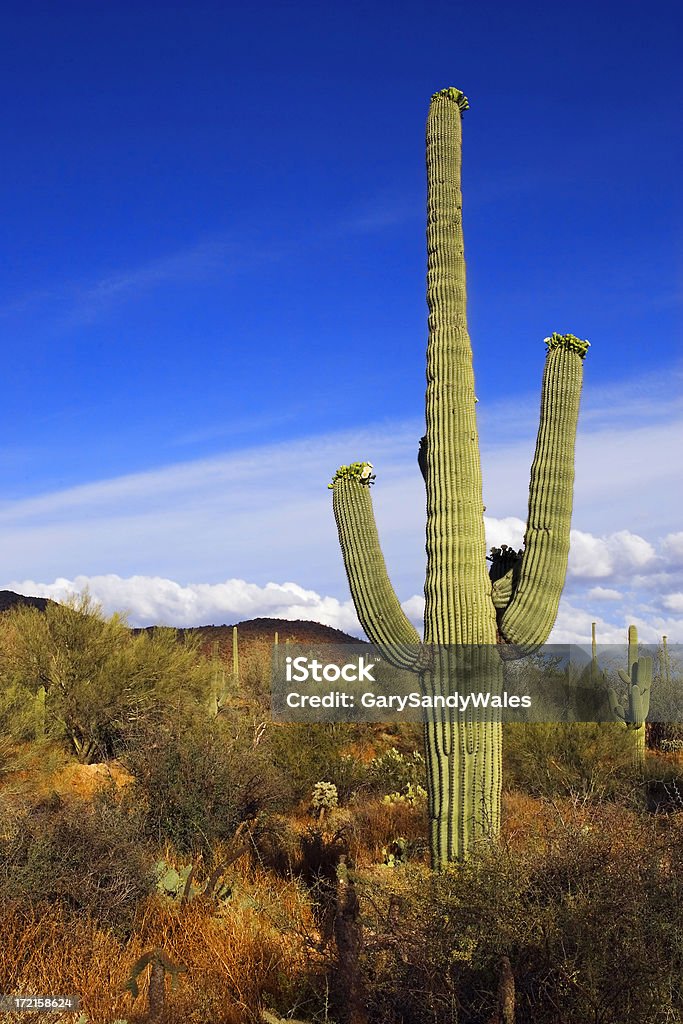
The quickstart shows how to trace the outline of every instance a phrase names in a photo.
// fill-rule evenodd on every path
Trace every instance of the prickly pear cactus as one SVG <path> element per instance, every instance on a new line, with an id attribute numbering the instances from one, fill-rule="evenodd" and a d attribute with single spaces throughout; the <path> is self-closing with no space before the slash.
<path id="1" fill-rule="evenodd" d="M 222 872 L 220 866 L 214 873 L 208 883 L 200 885 L 194 881 L 194 866 L 190 864 L 182 867 L 178 870 L 164 860 L 160 860 L 156 866 L 157 880 L 156 884 L 158 893 L 169 900 L 187 903 L 200 896 L 212 896 L 220 900 L 228 899 L 232 892 L 232 887 L 227 883 L 220 884 Z"/>

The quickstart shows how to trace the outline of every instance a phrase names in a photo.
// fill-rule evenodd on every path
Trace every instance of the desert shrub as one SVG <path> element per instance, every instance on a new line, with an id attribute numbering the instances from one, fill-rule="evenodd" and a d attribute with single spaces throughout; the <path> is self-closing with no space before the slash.
<path id="1" fill-rule="evenodd" d="M 56 794 L 40 803 L 5 809 L 5 820 L 0 839 L 0 897 L 3 903 L 13 901 L 26 904 L 59 903 L 72 912 L 93 918 L 102 926 L 124 931 L 129 927 L 139 901 L 154 888 L 153 855 L 140 841 L 140 814 L 134 802 L 125 797 L 117 800 L 110 792 L 99 792 L 91 803 L 78 801 L 64 804 Z"/>
<path id="2" fill-rule="evenodd" d="M 369 787 L 375 792 L 384 795 L 396 793 L 401 794 L 408 792 L 410 786 L 413 792 L 419 787 L 425 787 L 425 761 L 423 755 L 416 750 L 408 754 L 403 754 L 393 747 L 372 759 L 367 769 Z"/>
<path id="3" fill-rule="evenodd" d="M 481 848 L 465 866 L 452 867 L 437 876 L 417 867 L 384 869 L 380 880 L 365 880 L 359 892 L 368 925 L 364 967 L 371 998 L 371 1024 L 437 1024 L 487 1024 L 494 1016 L 502 957 L 508 957 L 516 984 L 517 1024 L 621 1024 L 625 1020 L 648 1024 L 680 1019 L 683 1012 L 683 944 L 677 918 L 670 909 L 683 903 L 681 822 L 666 827 L 614 805 L 560 821 L 547 831 L 545 849 L 532 852 Z"/>
<path id="4" fill-rule="evenodd" d="M 344 797 L 350 792 L 349 771 L 352 764 L 342 752 L 348 737 L 348 731 L 342 726 L 335 724 L 322 724 L 302 725 L 293 723 L 279 726 L 270 730 L 267 736 L 265 746 L 278 773 L 286 780 L 290 806 L 301 801 L 309 801 L 312 790 L 317 782 L 324 780 L 337 785 L 340 796 Z"/>
<path id="5" fill-rule="evenodd" d="M 250 838 L 252 849 L 252 859 L 262 868 L 271 870 L 281 878 L 291 879 L 301 872 L 301 830 L 287 817 L 275 814 L 260 814 L 252 826 L 250 832 Z"/>
<path id="6" fill-rule="evenodd" d="M 366 765 L 353 754 L 342 753 L 332 758 L 326 776 L 336 787 L 341 806 L 346 804 L 368 788 L 368 775 Z"/>
<path id="7" fill-rule="evenodd" d="M 20 739 L 32 739 L 35 729 L 35 696 L 42 687 L 45 691 L 44 727 L 49 736 L 64 739 L 78 758 L 86 764 L 118 755 L 123 745 L 127 731 L 141 720 L 155 718 L 163 709 L 192 703 L 207 704 L 212 669 L 193 643 L 178 644 L 174 630 L 163 629 L 133 634 L 118 615 L 107 618 L 87 595 L 63 604 L 49 604 L 44 612 L 28 606 L 19 606 L 0 618 L 0 729 Z"/>
<path id="8" fill-rule="evenodd" d="M 568 796 L 592 800 L 612 798 L 629 793 L 633 788 L 633 735 L 617 723 L 544 723 L 540 724 L 508 724 L 504 730 L 504 783 L 509 788 L 518 788 L 537 796 Z"/>
<path id="9" fill-rule="evenodd" d="M 241 822 L 248 820 L 277 801 L 277 782 L 271 763 L 261 747 L 253 748 L 251 735 L 235 735 L 221 717 L 212 720 L 200 709 L 191 709 L 180 715 L 167 715 L 152 728 L 146 725 L 130 736 L 122 761 L 135 777 L 137 792 L 146 809 L 145 833 L 159 843 L 170 842 L 180 853 L 200 854 L 211 859 L 213 844 L 219 840 L 230 840 Z"/>

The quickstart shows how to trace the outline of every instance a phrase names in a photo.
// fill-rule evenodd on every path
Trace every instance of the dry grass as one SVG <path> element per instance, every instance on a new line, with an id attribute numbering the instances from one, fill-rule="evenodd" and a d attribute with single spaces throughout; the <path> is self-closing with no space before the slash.
<path id="1" fill-rule="evenodd" d="M 374 864 L 383 859 L 384 851 L 392 842 L 401 837 L 407 840 L 418 850 L 423 850 L 423 856 L 419 859 L 427 860 L 426 832 L 427 828 L 426 809 L 424 802 L 420 801 L 413 804 L 407 802 L 385 803 L 381 798 L 363 802 L 352 808 L 353 831 L 353 847 L 352 851 L 356 864 L 360 866 Z"/>
<path id="2" fill-rule="evenodd" d="M 167 1007 L 162 1020 L 207 1024 L 237 1024 L 254 1020 L 254 1011 L 263 1004 L 287 1010 L 310 997 L 321 969 L 320 959 L 312 954 L 309 942 L 313 924 L 308 900 L 299 884 L 279 882 L 261 872 L 236 879 L 231 900 L 219 907 L 214 902 L 197 900 L 181 908 L 150 899 L 141 906 L 131 937 L 125 944 L 87 920 L 75 919 L 58 907 L 25 909 L 15 906 L 3 908 L 3 943 L 0 949 L 0 974 L 4 992 L 80 994 L 83 1009 L 94 1024 L 107 1024 L 118 1017 L 132 1021 L 145 1018 L 147 979 L 140 979 L 140 995 L 133 1004 L 130 994 L 120 991 L 134 963 L 149 949 L 162 947 L 173 962 L 186 966 L 177 991 L 167 993 Z"/>

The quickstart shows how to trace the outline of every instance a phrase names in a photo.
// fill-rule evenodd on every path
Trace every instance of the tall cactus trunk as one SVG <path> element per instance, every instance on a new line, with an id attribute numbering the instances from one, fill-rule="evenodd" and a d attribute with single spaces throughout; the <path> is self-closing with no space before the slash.
<path id="1" fill-rule="evenodd" d="M 472 352 L 466 317 L 466 279 L 462 217 L 461 170 L 461 106 L 466 105 L 462 94 L 449 90 L 434 97 L 427 121 L 426 148 L 428 185 L 427 218 L 429 337 L 427 356 L 426 428 L 427 548 L 424 643 L 439 645 L 434 671 L 422 679 L 426 692 L 445 693 L 464 680 L 466 657 L 481 645 L 491 653 L 496 643 L 496 617 L 487 570 L 480 457 L 476 421 Z M 473 840 L 498 831 L 500 814 L 500 765 L 503 732 L 499 722 L 476 721 L 468 725 L 446 711 L 443 717 L 425 725 L 425 744 L 429 776 L 431 848 L 434 866 L 462 858 Z M 457 649 L 466 644 L 465 658 Z M 468 672 L 467 688 L 474 683 Z"/>

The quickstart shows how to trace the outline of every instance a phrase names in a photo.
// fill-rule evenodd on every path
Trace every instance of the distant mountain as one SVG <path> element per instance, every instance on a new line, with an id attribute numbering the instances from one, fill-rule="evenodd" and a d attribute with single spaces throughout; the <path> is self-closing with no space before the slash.
<path id="1" fill-rule="evenodd" d="M 24 596 L 8 590 L 0 590 L 0 612 L 4 612 L 18 605 L 27 605 L 35 607 L 42 611 L 44 611 L 48 603 L 53 603 L 50 599 L 38 597 Z"/>
<path id="2" fill-rule="evenodd" d="M 357 644 L 366 642 L 337 629 L 313 621 L 303 620 L 292 620 L 261 617 L 237 623 L 240 655 L 271 648 L 277 632 L 279 642 L 283 644 L 288 641 L 294 644 L 308 645 L 325 644 Z M 178 630 L 179 638 L 192 637 L 199 637 L 203 651 L 208 654 L 215 650 L 222 656 L 232 657 L 232 638 L 233 624 L 217 626 L 209 625 L 182 629 Z"/>
<path id="3" fill-rule="evenodd" d="M 310 620 L 288 620 L 276 618 L 260 617 L 235 623 L 241 636 L 249 637 L 267 635 L 272 637 L 276 631 L 281 642 L 289 641 L 303 644 L 321 642 L 350 643 L 361 643 L 362 641 L 340 630 Z M 200 632 L 215 638 L 227 631 L 232 635 L 233 624 L 220 626 L 201 626 L 181 631 L 187 633 Z"/>
<path id="4" fill-rule="evenodd" d="M 236 623 L 239 633 L 240 651 L 244 643 L 247 648 L 263 642 L 271 644 L 277 631 L 279 640 L 284 643 L 288 640 L 293 643 L 303 644 L 332 643 L 344 644 L 351 643 L 363 643 L 359 639 L 334 628 L 313 621 L 301 620 L 290 620 L 261 617 Z M 217 642 L 221 650 L 231 648 L 233 624 L 217 626 L 211 625 L 195 627 L 179 628 L 178 633 L 181 638 L 185 636 L 201 636 L 202 646 L 209 649 Z M 0 613 L 19 605 L 28 605 L 44 611 L 51 599 L 21 595 L 11 591 L 3 590 L 0 594 Z M 143 628 L 136 628 L 132 632 L 142 632 Z M 155 627 L 144 627 L 145 631 L 149 631 Z"/>

